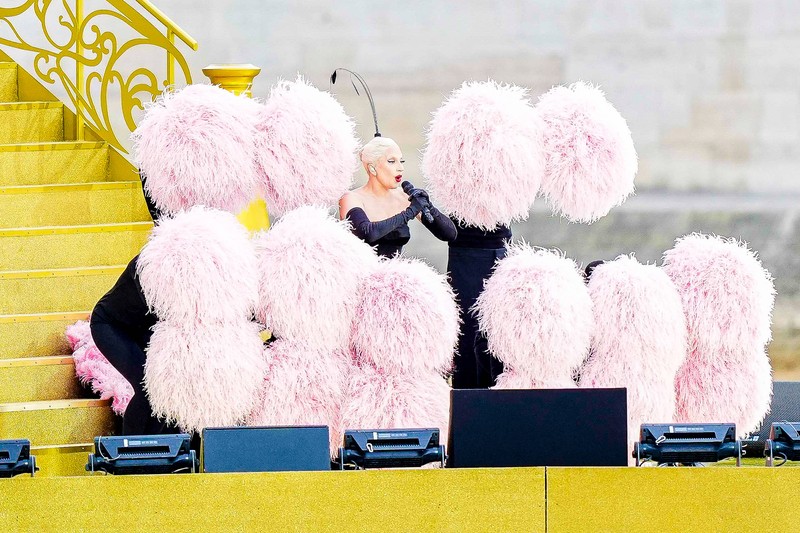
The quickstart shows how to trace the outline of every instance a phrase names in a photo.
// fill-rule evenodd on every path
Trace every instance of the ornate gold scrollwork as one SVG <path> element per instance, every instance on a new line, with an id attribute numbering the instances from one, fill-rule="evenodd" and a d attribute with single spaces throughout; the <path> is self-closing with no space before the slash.
<path id="1" fill-rule="evenodd" d="M 115 135 L 113 120 L 121 116 L 127 129 L 126 135 L 135 129 L 134 113 L 161 93 L 175 84 L 173 59 L 186 85 L 191 83 L 191 74 L 186 60 L 174 42 L 175 28 L 168 28 L 165 33 L 152 24 L 143 14 L 123 0 L 105 0 L 92 2 L 103 5 L 84 11 L 83 0 L 25 0 L 15 7 L 0 7 L 0 45 L 34 54 L 33 69 L 36 76 L 45 84 L 62 86 L 81 119 L 104 140 L 123 152 L 128 152 Z M 142 64 L 130 59 L 133 50 L 144 51 L 150 48 L 166 51 L 168 65 L 165 78 L 160 81 L 154 71 L 144 67 L 132 68 L 126 73 L 127 64 Z M 41 30 L 39 35 L 24 36 L 15 21 L 33 14 Z M 120 109 L 112 114 L 110 92 L 118 92 Z M 149 3 L 139 1 L 148 10 Z"/>

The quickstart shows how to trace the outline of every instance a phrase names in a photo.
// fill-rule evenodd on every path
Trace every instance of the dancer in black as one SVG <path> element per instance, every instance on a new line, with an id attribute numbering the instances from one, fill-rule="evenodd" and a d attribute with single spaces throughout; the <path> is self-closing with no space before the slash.
<path id="1" fill-rule="evenodd" d="M 448 264 L 448 274 L 451 285 L 456 294 L 461 313 L 462 321 L 455 361 L 452 386 L 460 389 L 485 388 L 493 386 L 497 377 L 503 372 L 503 364 L 489 353 L 487 339 L 479 333 L 477 319 L 471 310 L 483 288 L 484 281 L 490 276 L 496 261 L 506 256 L 506 243 L 513 237 L 510 228 L 499 225 L 489 232 L 469 225 L 457 224 L 457 238 L 449 243 Z"/>
<path id="2" fill-rule="evenodd" d="M 143 435 L 165 433 L 177 433 L 176 428 L 167 425 L 153 416 L 152 409 L 143 388 L 144 370 L 146 351 L 152 333 L 151 329 L 157 321 L 157 317 L 149 311 L 136 273 L 137 255 L 130 262 L 112 289 L 98 301 L 92 313 L 90 322 L 92 338 L 100 351 L 131 385 L 134 392 L 123 417 L 122 435 Z"/>
<path id="3" fill-rule="evenodd" d="M 411 186 L 406 194 L 400 187 L 403 181 L 404 163 L 399 146 L 393 140 L 383 137 L 375 137 L 362 148 L 361 159 L 368 176 L 368 182 L 363 186 L 347 193 L 340 200 L 340 217 L 351 222 L 354 234 L 369 244 L 375 246 L 378 254 L 387 257 L 398 254 L 410 238 L 409 221 L 417 217 L 439 240 L 452 241 L 458 236 L 453 222 L 430 203 L 427 192 Z M 430 214 L 430 219 L 423 217 L 423 213 Z"/>

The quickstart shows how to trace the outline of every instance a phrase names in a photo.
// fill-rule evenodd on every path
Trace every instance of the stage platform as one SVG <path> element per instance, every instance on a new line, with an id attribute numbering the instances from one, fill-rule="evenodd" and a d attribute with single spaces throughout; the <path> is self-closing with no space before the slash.
<path id="1" fill-rule="evenodd" d="M 345 472 L 161 475 L 157 476 L 21 477 L 0 481 L 0 531 L 332 531 L 357 532 L 361 531 L 554 532 L 654 531 L 707 532 L 761 529 L 794 531 L 800 515 L 794 500 L 800 488 L 800 470 L 791 468 L 552 468 L 408 470 Z"/>

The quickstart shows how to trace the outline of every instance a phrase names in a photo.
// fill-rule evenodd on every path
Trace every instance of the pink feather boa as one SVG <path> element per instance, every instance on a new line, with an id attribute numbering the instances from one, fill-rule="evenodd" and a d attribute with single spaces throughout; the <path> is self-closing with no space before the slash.
<path id="1" fill-rule="evenodd" d="M 91 336 L 90 323 L 86 321 L 80 320 L 74 324 L 66 328 L 66 336 L 72 349 L 76 375 L 82 383 L 89 385 L 94 392 L 99 394 L 101 399 L 112 399 L 112 410 L 122 417 L 133 394 L 132 386 L 108 361 L 95 344 Z"/>

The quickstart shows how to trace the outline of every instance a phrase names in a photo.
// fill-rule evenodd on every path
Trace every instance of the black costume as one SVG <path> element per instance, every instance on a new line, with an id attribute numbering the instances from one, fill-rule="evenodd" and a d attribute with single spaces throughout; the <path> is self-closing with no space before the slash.
<path id="1" fill-rule="evenodd" d="M 496 261 L 506 256 L 506 243 L 512 236 L 510 228 L 501 225 L 489 232 L 467 225 L 463 225 L 456 222 L 457 238 L 449 243 L 448 272 L 450 283 L 458 299 L 462 321 L 458 342 L 457 352 L 454 364 L 453 387 L 460 389 L 485 388 L 493 386 L 498 375 L 503 372 L 503 364 L 489 353 L 486 338 L 479 333 L 477 320 L 471 310 L 483 288 L 484 281 L 490 276 Z"/>
<path id="2" fill-rule="evenodd" d="M 153 416 L 151 405 L 143 389 L 144 369 L 147 348 L 157 317 L 149 312 L 136 271 L 138 255 L 133 258 L 110 291 L 103 296 L 95 306 L 91 316 L 90 324 L 92 337 L 99 350 L 133 387 L 134 393 L 123 417 L 123 435 L 141 435 L 176 432 L 176 428 L 167 425 Z"/>
<path id="3" fill-rule="evenodd" d="M 410 206 L 400 213 L 382 221 L 371 222 L 364 210 L 358 207 L 351 208 L 346 214 L 345 218 L 351 222 L 354 234 L 369 244 L 376 247 L 377 254 L 384 257 L 391 257 L 401 252 L 403 247 L 410 239 L 410 231 L 407 223 L 422 211 L 422 204 L 418 197 L 412 197 Z M 451 220 L 440 212 L 435 207 L 430 206 L 429 211 L 433 218 L 433 222 L 429 222 L 423 217 L 422 222 L 425 227 L 429 229 L 434 236 L 441 240 L 452 241 L 457 237 L 456 229 Z"/>

